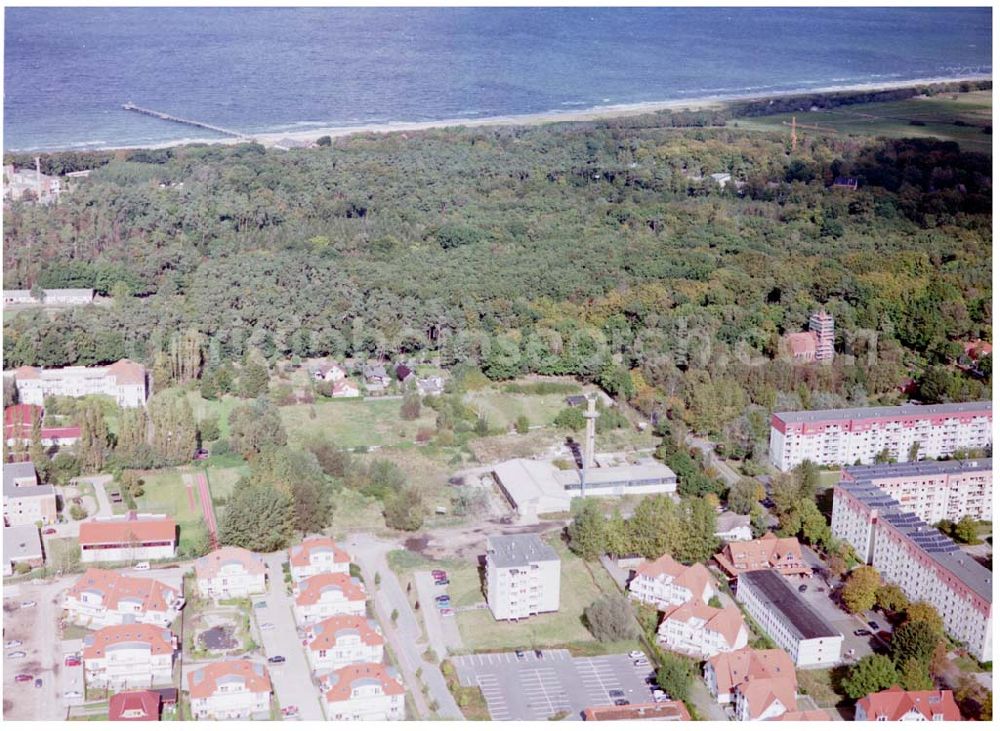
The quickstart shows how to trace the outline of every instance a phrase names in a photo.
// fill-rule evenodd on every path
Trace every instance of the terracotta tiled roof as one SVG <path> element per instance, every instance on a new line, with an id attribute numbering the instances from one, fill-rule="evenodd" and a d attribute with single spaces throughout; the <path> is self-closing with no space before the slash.
<path id="1" fill-rule="evenodd" d="M 331 388 L 331 394 L 335 394 L 358 390 L 356 386 L 348 380 L 345 379 L 335 382 Z"/>
<path id="2" fill-rule="evenodd" d="M 738 685 L 738 690 L 746 699 L 751 720 L 759 718 L 777 700 L 787 710 L 796 708 L 796 699 L 797 683 L 794 674 L 790 677 L 760 678 L 753 678 Z"/>
<path id="3" fill-rule="evenodd" d="M 405 691 L 400 682 L 389 673 L 385 665 L 373 663 L 360 663 L 344 667 L 322 678 L 321 687 L 328 702 L 338 702 L 350 699 L 352 690 L 359 685 L 381 685 L 383 694 L 387 696 L 402 695 Z"/>
<path id="4" fill-rule="evenodd" d="M 308 606 L 318 603 L 321 599 L 323 593 L 331 587 L 339 591 L 349 600 L 366 600 L 366 594 L 362 584 L 355 578 L 343 573 L 321 573 L 305 579 L 298 584 L 298 594 L 295 598 L 295 604 L 302 606 Z"/>
<path id="5" fill-rule="evenodd" d="M 312 552 L 317 550 L 330 551 L 334 552 L 334 562 L 339 563 L 350 563 L 350 556 L 338 546 L 331 538 L 323 536 L 313 536 L 306 539 L 299 545 L 290 548 L 290 563 L 294 566 L 311 566 L 309 557 Z"/>
<path id="6" fill-rule="evenodd" d="M 737 690 L 746 696 L 751 708 L 751 713 L 755 716 L 768 707 L 776 696 L 788 710 L 796 708 L 795 700 L 797 684 L 794 663 L 788 654 L 782 649 L 758 650 L 748 647 L 736 651 L 722 653 L 708 660 L 715 673 L 720 694 Z"/>
<path id="7" fill-rule="evenodd" d="M 40 378 L 41 374 L 41 369 L 30 366 L 22 366 L 14 369 L 15 380 L 32 380 Z"/>
<path id="8" fill-rule="evenodd" d="M 646 576 L 654 579 L 662 575 L 670 576 L 674 583 L 690 590 L 695 597 L 701 598 L 707 586 L 711 585 L 712 577 L 709 571 L 703 564 L 697 563 L 690 566 L 685 566 L 674 559 L 669 554 L 665 554 L 654 561 L 641 564 L 636 570 L 636 574 Z"/>
<path id="9" fill-rule="evenodd" d="M 963 348 L 966 354 L 971 358 L 976 358 L 993 353 L 992 352 L 992 346 L 989 342 L 980 340 L 964 343 Z"/>
<path id="10" fill-rule="evenodd" d="M 263 574 L 267 571 L 263 560 L 256 554 L 244 548 L 233 546 L 226 546 L 210 553 L 200 558 L 195 561 L 195 571 L 199 579 L 211 579 L 215 577 L 222 566 L 232 563 L 239 563 L 248 574 Z"/>
<path id="11" fill-rule="evenodd" d="M 785 341 L 789 354 L 794 358 L 810 355 L 815 356 L 818 343 L 818 339 L 816 333 L 811 332 L 803 332 L 793 333 L 785 336 Z"/>
<path id="12" fill-rule="evenodd" d="M 715 555 L 715 560 L 728 574 L 735 575 L 742 571 L 771 568 L 776 569 L 783 573 L 808 574 L 812 572 L 802 559 L 801 546 L 795 537 L 778 538 L 772 533 L 768 533 L 760 538 L 750 541 L 734 541 L 727 544 L 721 553 Z"/>
<path id="13" fill-rule="evenodd" d="M 583 714 L 585 721 L 618 721 L 641 720 L 676 721 L 690 721 L 691 717 L 683 703 L 678 701 L 669 701 L 656 703 L 634 704 L 627 706 L 599 706 L 585 708 Z"/>
<path id="14" fill-rule="evenodd" d="M 144 385 L 146 371 L 142 365 L 127 359 L 122 359 L 107 368 L 107 374 L 113 376 L 119 385 L 132 384 Z"/>
<path id="15" fill-rule="evenodd" d="M 346 635 L 352 634 L 360 636 L 362 643 L 369 646 L 380 646 L 384 644 L 383 637 L 366 617 L 346 615 L 337 615 L 317 623 L 308 628 L 309 648 L 315 651 L 328 650 L 336 647 L 340 638 Z"/>
<path id="16" fill-rule="evenodd" d="M 68 596 L 79 600 L 85 592 L 94 592 L 102 595 L 102 604 L 105 608 L 114 609 L 121 600 L 137 599 L 141 604 L 141 611 L 165 611 L 177 596 L 178 592 L 166 584 L 150 578 L 136 578 L 125 576 L 114 571 L 95 568 L 89 568 L 85 573 L 68 591 Z"/>
<path id="17" fill-rule="evenodd" d="M 150 690 L 137 690 L 118 693 L 110 698 L 108 721 L 160 721 L 160 696 L 158 692 Z"/>
<path id="18" fill-rule="evenodd" d="M 14 404 L 7 407 L 4 411 L 4 422 L 5 426 L 18 425 L 23 425 L 29 430 L 33 424 L 36 418 L 42 418 L 43 412 L 42 407 L 36 405 L 22 404 Z M 26 434 L 26 436 L 30 435 L 30 430 Z"/>
<path id="19" fill-rule="evenodd" d="M 694 599 L 681 605 L 669 608 L 664 612 L 663 621 L 672 620 L 686 625 L 693 617 L 704 621 L 707 629 L 721 634 L 729 646 L 735 642 L 744 623 L 742 613 L 734 604 L 723 608 L 710 607 L 700 599 Z"/>
<path id="20" fill-rule="evenodd" d="M 150 646 L 151 655 L 173 654 L 173 637 L 169 629 L 142 623 L 127 624 L 110 626 L 100 629 L 85 637 L 83 643 L 83 657 L 85 661 L 103 658 L 107 649 L 119 644 L 130 643 L 137 643 Z"/>
<path id="21" fill-rule="evenodd" d="M 962 721 L 961 715 L 951 690 L 940 690 L 907 692 L 896 686 L 890 689 L 870 694 L 858 701 L 858 705 L 864 710 L 866 718 L 870 721 L 882 716 L 891 721 L 898 721 L 906 714 L 912 711 L 918 712 L 929 722 L 936 713 L 942 715 L 944 721 Z"/>
<path id="22" fill-rule="evenodd" d="M 256 663 L 246 660 L 230 660 L 212 663 L 202 668 L 188 673 L 189 691 L 191 698 L 209 698 L 215 693 L 219 684 L 237 678 L 242 681 L 251 693 L 271 692 L 271 685 L 266 667 L 261 663 Z"/>
<path id="23" fill-rule="evenodd" d="M 176 537 L 176 524 L 174 520 L 166 517 L 148 518 L 140 517 L 132 512 L 122 518 L 86 521 L 80 524 L 79 541 L 81 547 L 90 544 L 120 543 L 125 544 L 132 542 L 174 541 Z"/>

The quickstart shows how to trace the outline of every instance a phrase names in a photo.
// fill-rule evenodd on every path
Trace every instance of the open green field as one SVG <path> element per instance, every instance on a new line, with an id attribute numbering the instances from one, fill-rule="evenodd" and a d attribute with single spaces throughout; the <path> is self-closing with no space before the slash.
<path id="1" fill-rule="evenodd" d="M 464 401 L 479 414 L 486 417 L 492 429 L 511 427 L 520 415 L 526 416 L 531 426 L 549 426 L 557 414 L 566 406 L 566 394 L 531 395 L 505 392 L 492 388 L 467 393 Z"/>
<path id="2" fill-rule="evenodd" d="M 992 136 L 982 130 L 992 124 L 992 99 L 990 90 L 955 94 L 942 94 L 932 97 L 880 103 L 851 105 L 829 110 L 795 113 L 797 125 L 814 125 L 833 130 L 837 135 L 900 138 L 929 137 L 956 142 L 965 150 L 990 154 L 992 147 Z M 790 128 L 782 123 L 791 121 L 792 113 L 737 119 L 728 124 L 744 129 L 790 134 Z M 815 135 L 827 136 L 833 132 L 812 130 L 806 126 L 799 130 L 800 140 Z"/>
<path id="3" fill-rule="evenodd" d="M 401 399 L 391 399 L 364 401 L 357 399 L 341 399 L 319 402 L 311 405 L 305 404 L 280 407 L 280 412 L 288 437 L 289 446 L 300 448 L 311 439 L 318 438 L 330 441 L 342 448 L 352 448 L 364 446 L 391 446 L 413 443 L 419 427 L 434 429 L 436 416 L 432 410 L 423 407 L 419 419 L 411 421 L 403 420 L 400 416 Z"/>
<path id="4" fill-rule="evenodd" d="M 228 420 L 229 414 L 235 406 L 239 404 L 242 400 L 234 396 L 227 395 L 217 400 L 207 400 L 201 397 L 200 392 L 192 390 L 187 392 L 187 397 L 191 405 L 195 419 L 199 421 L 212 416 L 217 416 L 219 425 L 221 438 L 228 438 L 230 433 Z"/>
<path id="5" fill-rule="evenodd" d="M 187 491 L 179 471 L 174 468 L 140 473 L 143 480 L 144 495 L 136 499 L 138 509 L 143 512 L 164 513 L 175 519 L 180 528 L 180 546 L 182 550 L 190 543 L 202 518 L 200 506 L 195 492 L 195 506 L 193 510 L 189 504 Z"/>
<path id="6" fill-rule="evenodd" d="M 251 471 L 249 465 L 244 462 L 240 466 L 228 467 L 208 466 L 205 471 L 208 477 L 210 490 L 213 500 L 221 498 L 226 500 L 232 492 L 233 488 L 240 478 L 249 475 Z"/>

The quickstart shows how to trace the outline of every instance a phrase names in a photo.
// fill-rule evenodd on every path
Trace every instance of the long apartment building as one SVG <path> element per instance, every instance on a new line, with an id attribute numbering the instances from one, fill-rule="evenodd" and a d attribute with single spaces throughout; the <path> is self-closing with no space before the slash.
<path id="1" fill-rule="evenodd" d="M 843 635 L 804 601 L 788 580 L 775 570 L 748 571 L 739 576 L 736 598 L 744 607 L 747 612 L 778 645 L 788 653 L 796 667 L 813 667 L 830 666 L 840 662 Z"/>
<path id="2" fill-rule="evenodd" d="M 992 520 L 992 458 L 979 459 L 913 462 L 867 466 L 844 467 L 840 476 L 844 482 L 858 485 L 869 483 L 899 503 L 903 509 L 913 513 L 931 525 L 945 519 L 954 522 L 966 516 L 985 521 Z"/>
<path id="3" fill-rule="evenodd" d="M 936 459 L 954 454 L 957 450 L 986 448 L 992 445 L 992 404 L 988 402 L 970 402 L 966 403 L 822 410 L 774 413 L 771 420 L 770 459 L 776 468 L 786 472 L 807 460 L 822 465 L 872 464 L 880 453 L 886 452 L 898 462 L 910 460 L 912 445 L 917 444 L 916 459 Z"/>
<path id="4" fill-rule="evenodd" d="M 878 570 L 884 581 L 898 585 L 911 601 L 927 601 L 937 609 L 949 634 L 965 644 L 974 656 L 983 662 L 992 660 L 992 573 L 959 548 L 955 543 L 870 482 L 842 482 L 834 488 L 831 528 L 834 535 L 850 544 L 861 559 Z"/>
<path id="5" fill-rule="evenodd" d="M 145 407 L 148 395 L 146 370 L 141 364 L 125 359 L 108 366 L 85 367 L 81 366 L 46 369 L 30 366 L 22 366 L 4 374 L 13 377 L 17 390 L 20 402 L 26 404 L 43 405 L 47 396 L 81 397 L 96 394 L 111 395 L 121 407 Z"/>
<path id="6" fill-rule="evenodd" d="M 546 612 L 558 611 L 560 594 L 560 571 L 561 563 L 556 552 L 535 534 L 517 534 L 505 536 L 491 536 L 487 538 L 486 567 L 487 602 L 496 620 L 519 619 Z"/>

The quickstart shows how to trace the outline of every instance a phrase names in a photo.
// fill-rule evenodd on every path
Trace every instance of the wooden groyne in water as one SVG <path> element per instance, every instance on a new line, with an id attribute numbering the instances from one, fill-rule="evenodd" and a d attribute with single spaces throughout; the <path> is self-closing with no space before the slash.
<path id="1" fill-rule="evenodd" d="M 187 125 L 205 129 L 229 136 L 240 138 L 250 138 L 247 134 L 207 123 L 183 118 L 166 113 L 141 107 L 136 105 L 131 102 L 127 102 L 121 106 L 125 111 L 132 111 L 168 121 Z"/>

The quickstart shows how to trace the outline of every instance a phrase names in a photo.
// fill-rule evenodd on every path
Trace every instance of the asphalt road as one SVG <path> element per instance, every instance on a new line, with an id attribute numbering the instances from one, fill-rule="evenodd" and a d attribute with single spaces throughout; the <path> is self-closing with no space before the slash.
<path id="1" fill-rule="evenodd" d="M 707 455 L 711 466 L 715 469 L 721 479 L 730 487 L 734 485 L 742 477 L 730 467 L 730 466 L 715 453 L 715 444 L 707 440 L 688 433 L 686 437 L 686 442 L 689 446 L 697 448 Z"/>
<path id="2" fill-rule="evenodd" d="M 256 595 L 251 598 L 254 603 L 264 600 L 267 608 L 253 610 L 257 629 L 266 658 L 278 655 L 285 656 L 286 662 L 281 665 L 269 665 L 272 686 L 281 706 L 296 705 L 299 709 L 299 717 L 306 721 L 324 721 L 325 717 L 319 699 L 319 691 L 312 681 L 312 675 L 292 612 L 292 598 L 286 591 L 281 564 L 288 559 L 285 551 L 265 555 L 265 559 L 268 569 L 268 592 L 264 595 Z M 261 624 L 272 623 L 275 628 L 271 630 L 260 630 Z"/>

